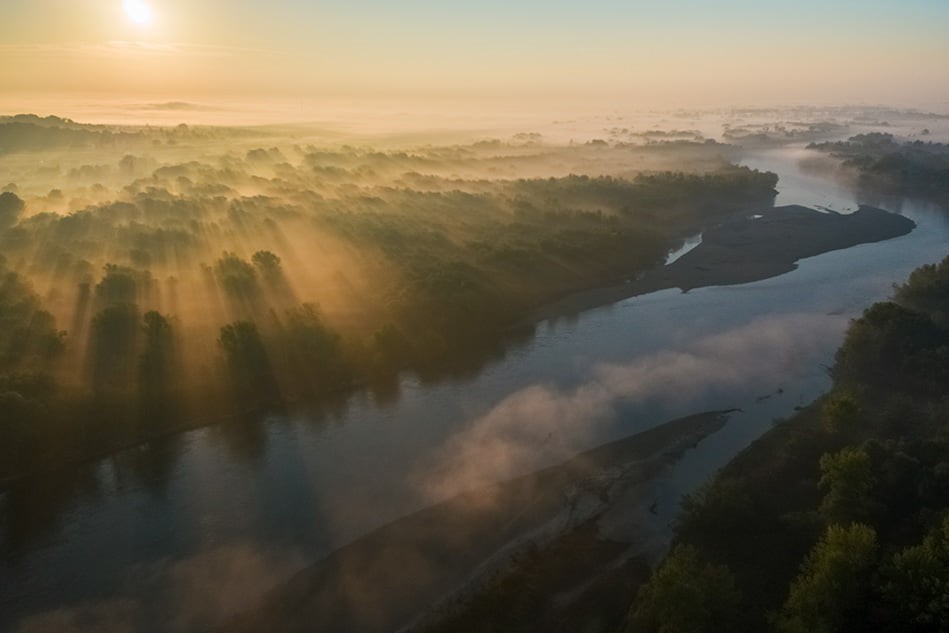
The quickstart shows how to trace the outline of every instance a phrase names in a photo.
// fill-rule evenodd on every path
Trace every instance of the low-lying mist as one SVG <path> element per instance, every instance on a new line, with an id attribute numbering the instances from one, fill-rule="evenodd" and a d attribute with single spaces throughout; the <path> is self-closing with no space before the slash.
<path id="1" fill-rule="evenodd" d="M 576 446 L 586 445 L 616 422 L 622 404 L 641 406 L 708 402 L 717 393 L 731 393 L 738 389 L 768 393 L 779 387 L 783 378 L 809 362 L 844 330 L 846 319 L 840 316 L 817 314 L 792 314 L 779 317 L 759 319 L 741 327 L 703 338 L 683 350 L 669 350 L 637 358 L 628 364 L 604 364 L 595 366 L 591 380 L 565 393 L 551 385 L 533 385 L 510 395 L 447 442 L 429 464 L 416 475 L 420 486 L 433 502 L 570 458 Z"/>
<path id="2" fill-rule="evenodd" d="M 0 337 L 0 407 L 14 423 L 4 426 L 5 476 L 118 446 L 232 412 L 267 410 L 328 397 L 365 384 L 385 393 L 400 370 L 413 369 L 425 376 L 495 351 L 501 336 L 531 308 L 564 292 L 612 281 L 656 264 L 698 226 L 743 207 L 770 204 L 775 178 L 731 164 L 732 147 L 696 137 L 641 144 L 595 139 L 558 145 L 531 131 L 470 142 L 375 147 L 364 137 L 331 140 L 311 128 L 122 127 L 80 124 L 64 118 L 21 115 L 0 120 L 0 166 L 10 179 L 0 195 L 1 313 L 6 325 Z"/>
<path id="3" fill-rule="evenodd" d="M 20 115 L 0 118 L 0 267 L 0 411 L 4 416 L 1 476 L 8 477 L 135 443 L 145 438 L 223 418 L 343 398 L 355 388 L 368 387 L 383 401 L 396 391 L 399 371 L 412 370 L 427 381 L 449 373 L 469 373 L 504 350 L 504 342 L 538 305 L 569 292 L 622 281 L 655 266 L 687 237 L 731 214 L 772 205 L 776 176 L 737 166 L 744 142 L 767 148 L 838 138 L 891 116 L 908 136 L 923 123 L 938 131 L 941 119 L 885 110 L 799 108 L 791 111 L 749 110 L 651 113 L 639 119 L 615 115 L 558 120 L 518 129 L 511 120 L 490 130 L 462 126 L 425 134 L 417 122 L 395 132 L 341 131 L 326 125 L 275 125 L 251 127 L 87 125 L 56 116 Z M 187 104 L 171 105 L 175 114 L 195 111 Z"/>

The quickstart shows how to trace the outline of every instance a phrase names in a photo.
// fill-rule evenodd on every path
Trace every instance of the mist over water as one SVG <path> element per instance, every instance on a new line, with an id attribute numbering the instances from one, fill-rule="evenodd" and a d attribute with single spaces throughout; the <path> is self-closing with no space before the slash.
<path id="1" fill-rule="evenodd" d="M 403 372 L 388 395 L 360 390 L 311 414 L 274 412 L 244 424 L 219 424 L 179 434 L 37 479 L 3 494 L 0 628 L 25 631 L 82 630 L 92 621 L 102 630 L 194 630 L 219 621 L 302 567 L 385 523 L 478 485 L 529 472 L 595 446 L 695 411 L 741 407 L 726 429 L 700 446 L 666 479 L 657 530 L 674 514 L 675 500 L 770 425 L 828 388 L 825 370 L 849 320 L 916 267 L 944 256 L 949 224 L 942 211 L 914 200 L 867 200 L 811 163 L 820 157 L 797 145 L 743 152 L 743 164 L 779 173 L 777 204 L 802 204 L 846 211 L 865 201 L 905 214 L 919 225 L 909 236 L 812 257 L 788 275 L 740 286 L 659 292 L 536 326 L 533 336 L 508 347 L 474 374 L 441 380 Z M 375 303 L 394 272 L 382 260 L 352 249 L 325 228 L 292 218 L 275 226 L 256 222 L 250 207 L 307 195 L 306 204 L 356 204 L 363 192 L 346 193 L 354 177 L 395 207 L 420 200 L 404 191 L 466 190 L 466 195 L 505 200 L 485 178 L 504 180 L 579 172 L 625 174 L 682 164 L 685 155 L 616 147 L 660 125 L 716 136 L 722 123 L 697 116 L 660 115 L 641 124 L 601 119 L 533 127 L 553 148 L 528 136 L 488 148 L 416 149 L 389 173 L 382 157 L 367 171 L 358 166 L 377 158 L 371 149 L 331 152 L 241 139 L 234 152 L 167 145 L 156 155 L 126 164 L 133 173 L 132 196 L 162 185 L 174 198 L 220 182 L 240 204 L 215 206 L 223 190 L 207 190 L 197 254 L 171 249 L 163 262 L 150 261 L 152 280 L 130 276 L 141 314 L 150 307 L 188 324 L 171 348 L 193 375 L 221 375 L 215 329 L 225 322 L 256 317 L 264 305 L 284 308 L 271 333 L 316 327 L 299 305 L 315 298 L 321 324 L 350 325 L 362 302 Z M 73 288 L 52 277 L 37 288 L 72 333 L 94 332 L 93 309 L 109 307 L 105 293 L 128 291 L 97 276 Z M 39 223 L 46 213 L 68 213 L 100 195 L 91 189 L 60 198 L 42 190 L 42 175 L 16 183 Z M 129 372 L 108 360 L 89 371 L 88 349 L 73 350 L 74 375 L 110 383 Z M 715 163 L 723 149 L 688 148 L 694 170 Z M 57 173 L 96 165 L 92 157 L 63 154 Z M 276 191 L 305 169 L 323 170 L 304 186 Z M 268 260 L 254 254 L 279 252 L 282 276 L 268 277 Z M 171 221 L 175 214 L 158 206 L 137 219 Z M 122 165 L 116 163 L 100 173 L 120 187 Z M 568 145 L 606 136 L 614 147 Z M 113 252 L 82 269 L 98 274 Z M 424 175 L 405 173 L 411 161 L 424 162 Z M 338 182 L 331 167 L 348 171 Z"/>

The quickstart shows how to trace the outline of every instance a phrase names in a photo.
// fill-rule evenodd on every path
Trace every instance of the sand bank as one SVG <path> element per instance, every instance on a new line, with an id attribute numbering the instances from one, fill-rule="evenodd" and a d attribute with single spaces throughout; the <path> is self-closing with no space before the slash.
<path id="1" fill-rule="evenodd" d="M 686 451 L 726 424 L 728 411 L 694 414 L 581 454 L 568 461 L 513 480 L 465 493 L 385 526 L 356 541 L 300 573 L 265 597 L 261 605 L 227 624 L 225 631 L 312 631 L 373 633 L 394 631 L 451 609 L 477 590 L 484 579 L 505 568 L 513 556 L 526 547 L 542 546 L 598 516 L 609 516 L 614 499 L 621 499 L 627 508 L 637 487 L 655 478 Z M 645 510 L 652 500 L 644 496 L 638 503 Z"/>
<path id="2" fill-rule="evenodd" d="M 798 260 L 866 243 L 877 242 L 907 234 L 915 228 L 915 223 L 907 218 L 878 208 L 862 206 L 852 214 L 823 212 L 797 205 L 791 205 L 763 210 L 755 214 L 731 220 L 706 230 L 699 245 L 672 263 L 648 272 L 637 279 L 621 284 L 574 293 L 533 312 L 528 320 L 535 322 L 577 314 L 582 311 L 635 296 L 670 288 L 679 288 L 685 291 L 700 287 L 741 284 L 762 280 L 795 270 Z"/>

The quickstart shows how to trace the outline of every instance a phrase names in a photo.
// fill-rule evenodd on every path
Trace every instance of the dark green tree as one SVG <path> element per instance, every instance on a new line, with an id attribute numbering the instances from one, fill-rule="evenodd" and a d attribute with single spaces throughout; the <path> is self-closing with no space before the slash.
<path id="1" fill-rule="evenodd" d="M 137 283 L 136 274 L 132 269 L 114 264 L 105 264 L 104 269 L 104 276 L 96 286 L 95 290 L 97 299 L 103 307 L 116 303 L 134 303 L 137 299 Z"/>
<path id="2" fill-rule="evenodd" d="M 820 508 L 821 514 L 828 523 L 843 523 L 869 519 L 873 512 L 873 493 L 875 481 L 870 455 L 862 448 L 847 447 L 836 453 L 823 455 L 820 460 L 821 476 L 819 485 L 825 492 Z"/>
<path id="3" fill-rule="evenodd" d="M 0 231 L 14 225 L 25 207 L 25 203 L 17 194 L 10 191 L 5 191 L 0 194 Z"/>
<path id="4" fill-rule="evenodd" d="M 898 616 L 897 624 L 902 631 L 943 633 L 949 631 L 949 516 L 925 537 L 921 544 L 904 549 L 895 555 L 884 585 L 885 596 Z"/>
<path id="5" fill-rule="evenodd" d="M 232 253 L 226 252 L 217 262 L 214 269 L 218 282 L 231 302 L 232 306 L 245 318 L 252 318 L 257 307 L 260 294 L 260 287 L 257 273 L 254 266 Z"/>
<path id="6" fill-rule="evenodd" d="M 99 393 L 125 391 L 130 386 L 130 379 L 134 380 L 135 359 L 140 326 L 138 306 L 131 303 L 116 303 L 99 312 L 92 321 L 93 388 Z"/>
<path id="7" fill-rule="evenodd" d="M 149 311 L 144 314 L 142 332 L 144 339 L 144 349 L 139 358 L 139 374 L 140 388 L 143 393 L 152 393 L 159 394 L 165 391 L 172 376 L 174 358 L 173 339 L 173 332 L 170 321 L 163 315 L 156 311 Z"/>
<path id="8" fill-rule="evenodd" d="M 254 265 L 260 272 L 263 278 L 270 283 L 280 280 L 282 276 L 281 259 L 276 255 L 269 251 L 262 250 L 254 253 L 252 257 L 252 261 Z"/>
<path id="9" fill-rule="evenodd" d="M 312 304 L 304 304 L 297 308 L 287 310 L 282 335 L 282 343 L 286 354 L 289 358 L 296 378 L 307 391 L 323 391 L 342 385 L 349 381 L 350 373 L 343 358 L 339 335 L 332 331 L 324 324 L 317 308 Z"/>
<path id="10" fill-rule="evenodd" d="M 897 287 L 894 297 L 897 302 L 917 311 L 928 313 L 938 321 L 945 323 L 949 322 L 949 256 L 937 264 L 925 265 L 913 271 L 906 283 Z"/>
<path id="11" fill-rule="evenodd" d="M 741 629 L 742 614 L 741 607 L 742 599 L 730 570 L 725 566 L 711 564 L 702 560 L 695 548 L 689 545 L 679 545 L 655 572 L 647 584 L 642 587 L 632 608 L 627 629 L 629 633 L 651 632 L 664 633 L 718 633 L 722 631 L 736 631 Z"/>
<path id="12" fill-rule="evenodd" d="M 855 395 L 849 392 L 843 391 L 833 393 L 824 404 L 821 414 L 825 427 L 833 433 L 843 433 L 856 428 L 860 411 L 859 403 Z"/>
<path id="13" fill-rule="evenodd" d="M 278 391 L 270 358 L 256 324 L 248 321 L 236 321 L 221 328 L 218 342 L 224 353 L 238 397 L 262 398 L 269 400 L 275 398 Z"/>
<path id="14" fill-rule="evenodd" d="M 831 525 L 806 558 L 798 576 L 791 585 L 787 600 L 775 620 L 776 629 L 782 633 L 832 633 L 862 630 L 861 624 L 865 619 L 866 607 L 871 598 L 872 576 L 877 563 L 877 538 L 873 528 L 859 523 L 846 526 Z"/>

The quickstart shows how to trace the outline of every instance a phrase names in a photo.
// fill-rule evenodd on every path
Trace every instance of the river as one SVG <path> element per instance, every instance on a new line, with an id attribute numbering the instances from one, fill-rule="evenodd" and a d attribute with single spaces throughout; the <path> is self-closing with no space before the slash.
<path id="1" fill-rule="evenodd" d="M 188 630 L 202 627 L 244 606 L 296 570 L 377 527 L 470 486 L 531 471 L 575 453 L 695 411 L 740 407 L 724 428 L 691 451 L 663 478 L 655 531 L 665 533 L 681 494 L 694 488 L 773 423 L 821 394 L 830 385 L 826 369 L 849 321 L 873 302 L 882 299 L 917 266 L 944 258 L 949 242 L 949 214 L 922 201 L 866 200 L 911 218 L 918 227 L 906 236 L 802 260 L 797 270 L 775 278 L 738 286 L 662 291 L 588 311 L 575 318 L 538 323 L 535 335 L 471 378 L 427 384 L 412 376 L 402 377 L 398 397 L 382 403 L 366 393 L 354 395 L 346 404 L 321 416 L 275 417 L 252 427 L 212 426 L 185 433 L 150 448 L 135 449 L 24 484 L 0 496 L 0 630 L 70 630 L 91 622 L 106 630 Z M 854 191 L 801 165 L 807 149 L 749 151 L 743 163 L 780 174 L 776 204 L 800 204 L 844 211 L 857 208 Z"/>

